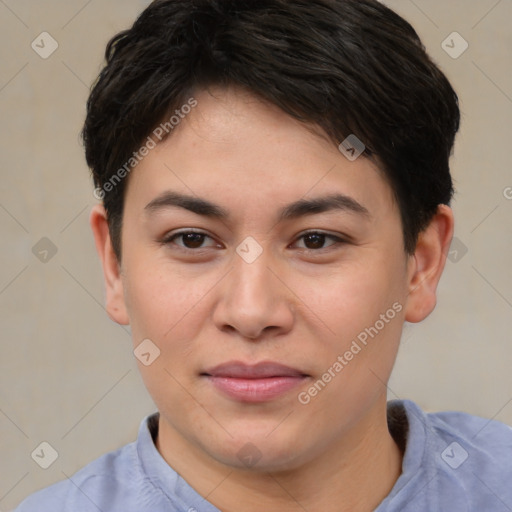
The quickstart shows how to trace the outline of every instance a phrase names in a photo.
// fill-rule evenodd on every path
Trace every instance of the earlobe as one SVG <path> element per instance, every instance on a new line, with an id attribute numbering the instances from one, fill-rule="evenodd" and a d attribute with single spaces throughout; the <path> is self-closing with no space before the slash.
<path id="1" fill-rule="evenodd" d="M 129 319 L 124 299 L 124 293 L 120 265 L 113 250 L 107 221 L 106 212 L 102 204 L 96 204 L 91 211 L 89 221 L 94 236 L 96 248 L 102 264 L 106 293 L 106 310 L 110 318 L 114 321 L 125 326 L 129 324 Z"/>
<path id="2" fill-rule="evenodd" d="M 453 211 L 446 205 L 439 205 L 437 212 L 426 229 L 420 233 L 414 254 L 409 257 L 408 268 L 408 293 L 405 311 L 405 320 L 413 323 L 422 321 L 434 310 L 436 303 L 436 290 L 445 265 L 446 259 L 453 235 L 454 226 Z"/>

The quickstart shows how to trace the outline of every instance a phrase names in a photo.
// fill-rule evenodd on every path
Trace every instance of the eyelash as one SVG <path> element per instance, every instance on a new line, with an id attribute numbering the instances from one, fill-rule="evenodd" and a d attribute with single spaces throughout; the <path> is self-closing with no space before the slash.
<path id="1" fill-rule="evenodd" d="M 336 242 L 326 247 L 323 247 L 319 249 L 300 248 L 304 251 L 311 253 L 320 252 L 340 244 L 347 243 L 347 241 L 334 235 L 322 231 L 313 230 L 302 233 L 295 241 L 297 241 L 309 235 L 320 235 L 335 241 Z M 170 245 L 178 238 L 188 234 L 193 234 L 202 235 L 213 240 L 208 234 L 201 231 L 189 230 L 174 233 L 164 238 L 161 242 L 162 245 Z M 200 251 L 209 248 L 207 247 L 201 247 L 193 249 L 175 244 L 179 250 L 186 252 L 195 252 L 199 253 Z"/>

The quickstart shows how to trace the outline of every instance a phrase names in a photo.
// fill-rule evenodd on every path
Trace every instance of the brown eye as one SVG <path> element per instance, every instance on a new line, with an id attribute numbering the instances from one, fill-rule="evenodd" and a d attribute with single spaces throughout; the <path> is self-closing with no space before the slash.
<path id="1" fill-rule="evenodd" d="M 178 235 L 181 236 L 185 247 L 193 249 L 195 248 L 199 248 L 202 244 L 204 240 L 205 236 L 205 235 L 198 233 L 186 233 L 184 234 Z"/>
<path id="2" fill-rule="evenodd" d="M 310 233 L 312 234 L 305 235 L 304 238 L 304 242 L 307 248 L 310 249 L 317 249 L 322 248 L 325 242 L 326 236 L 322 234 L 316 233 Z"/>
<path id="3" fill-rule="evenodd" d="M 206 239 L 212 239 L 206 234 L 201 232 L 189 231 L 184 231 L 173 234 L 161 242 L 165 245 L 177 245 L 179 249 L 189 250 L 200 249 L 210 247 L 213 245 L 207 246 L 203 245 Z M 180 240 L 181 238 L 181 243 L 177 243 L 176 240 Z"/>
<path id="4" fill-rule="evenodd" d="M 297 240 L 303 240 L 304 246 L 303 248 L 309 250 L 317 250 L 324 249 L 342 242 L 344 241 L 340 238 L 326 233 L 318 232 L 311 232 L 301 235 Z M 335 241 L 327 246 L 324 245 L 327 239 Z"/>

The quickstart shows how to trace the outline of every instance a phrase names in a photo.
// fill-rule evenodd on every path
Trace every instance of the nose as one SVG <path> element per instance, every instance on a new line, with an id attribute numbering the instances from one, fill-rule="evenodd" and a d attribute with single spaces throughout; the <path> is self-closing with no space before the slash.
<path id="1" fill-rule="evenodd" d="M 273 263 L 268 251 L 264 251 L 255 261 L 249 263 L 236 254 L 234 258 L 234 267 L 227 275 L 218 291 L 219 296 L 212 319 L 219 330 L 237 332 L 241 337 L 255 341 L 271 334 L 276 335 L 286 333 L 293 327 L 294 315 L 293 294 L 283 281 L 283 275 L 280 276 L 279 267 Z"/>

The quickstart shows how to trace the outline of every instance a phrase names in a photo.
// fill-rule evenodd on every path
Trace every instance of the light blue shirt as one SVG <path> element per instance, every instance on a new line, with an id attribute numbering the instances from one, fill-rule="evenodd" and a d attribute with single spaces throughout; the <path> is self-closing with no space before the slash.
<path id="1" fill-rule="evenodd" d="M 392 401 L 387 405 L 391 431 L 400 445 L 400 439 L 406 444 L 401 475 L 388 495 L 374 512 L 512 512 L 512 429 L 504 424 L 463 413 L 451 412 L 426 414 L 412 401 Z M 206 501 L 166 463 L 155 447 L 152 436 L 157 425 L 157 415 L 151 415 L 141 422 L 137 441 L 97 459 L 79 471 L 69 479 L 55 484 L 28 497 L 14 512 L 220 512 L 213 505 Z"/>

